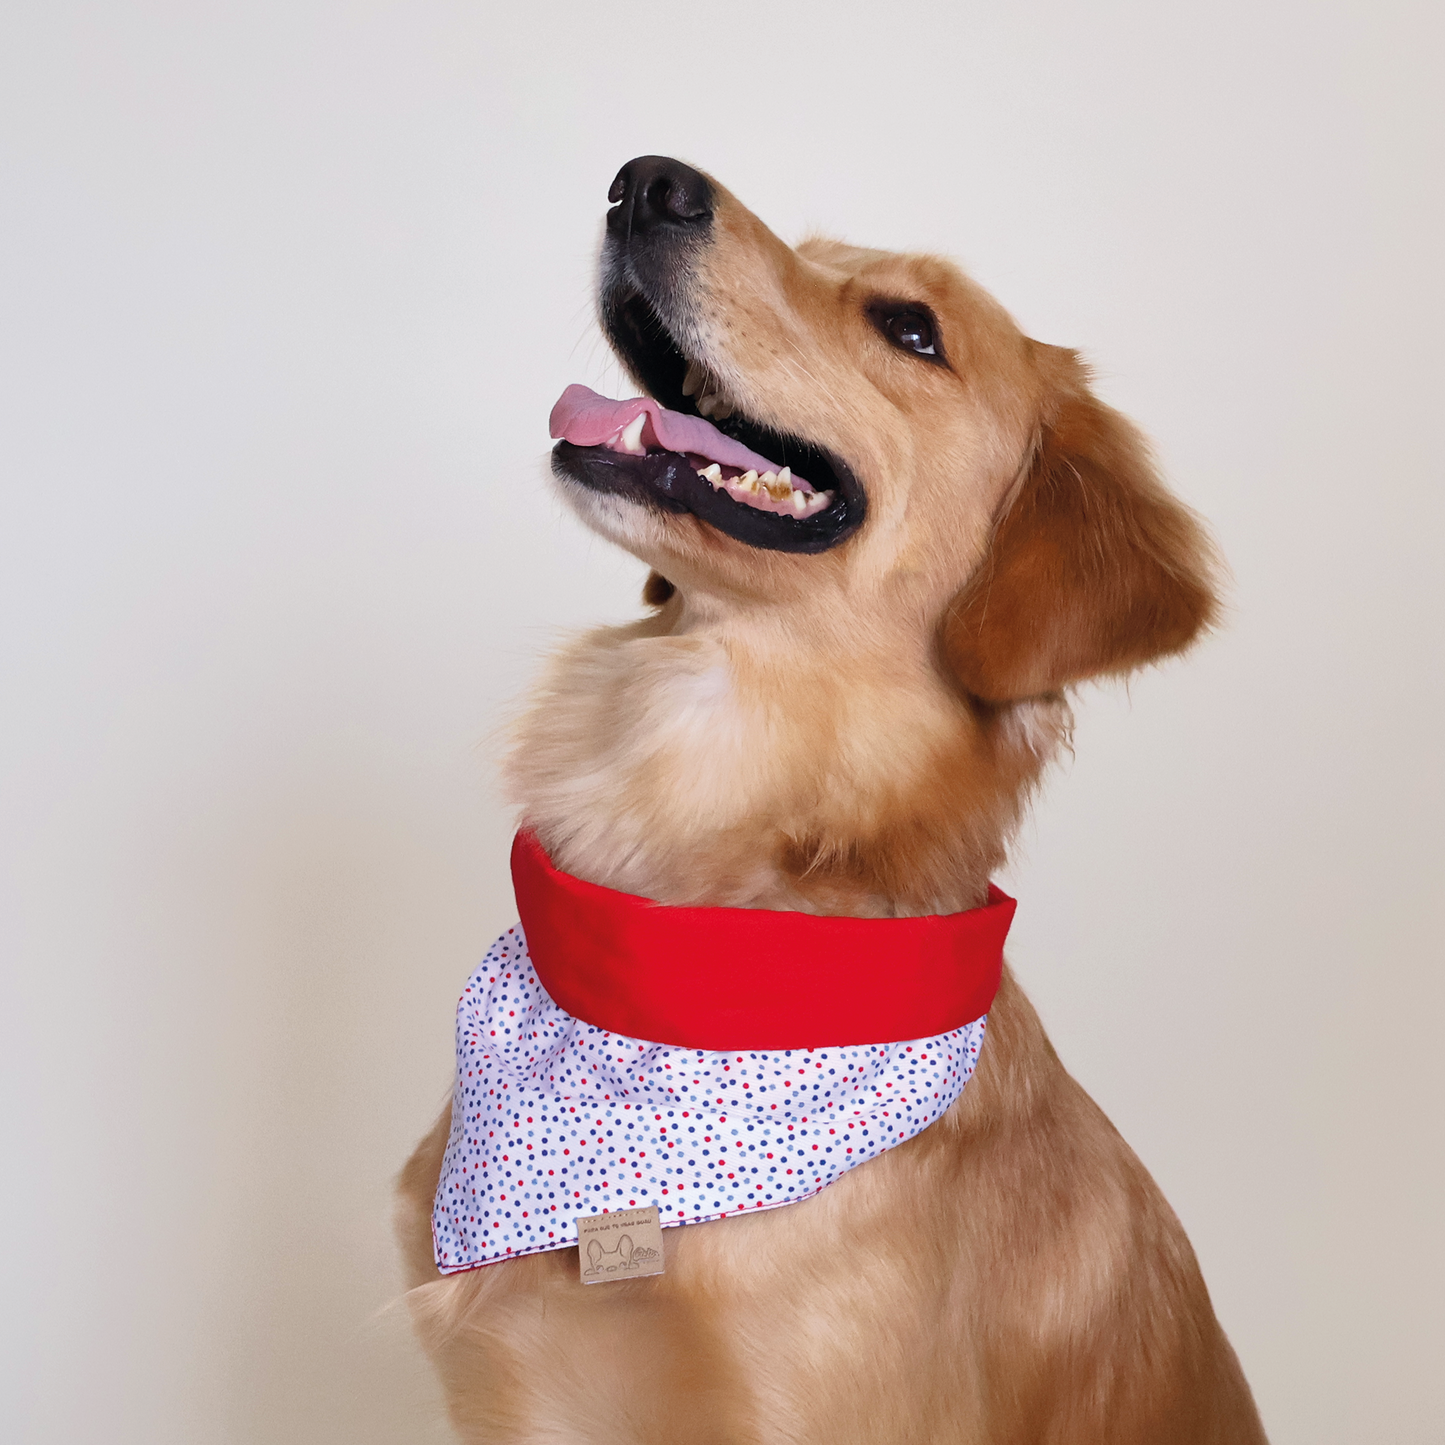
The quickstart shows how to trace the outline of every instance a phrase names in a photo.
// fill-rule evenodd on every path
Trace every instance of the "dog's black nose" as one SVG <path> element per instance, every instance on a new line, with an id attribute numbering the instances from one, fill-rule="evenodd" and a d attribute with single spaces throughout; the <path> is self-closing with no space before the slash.
<path id="1" fill-rule="evenodd" d="M 609 191 L 608 198 L 614 204 L 607 217 L 608 231 L 622 239 L 664 227 L 683 228 L 703 226 L 712 216 L 712 193 L 710 184 L 702 174 L 677 160 L 656 156 L 643 156 L 630 161 L 620 170 Z"/>

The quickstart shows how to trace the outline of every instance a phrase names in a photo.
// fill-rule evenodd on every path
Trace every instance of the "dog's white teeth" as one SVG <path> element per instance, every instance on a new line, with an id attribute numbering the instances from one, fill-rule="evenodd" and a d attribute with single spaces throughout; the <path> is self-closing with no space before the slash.
<path id="1" fill-rule="evenodd" d="M 682 386 L 682 392 L 684 396 L 691 396 L 698 393 L 702 388 L 707 375 L 705 367 L 700 362 L 692 361 L 689 365 Z"/>
<path id="2" fill-rule="evenodd" d="M 761 471 L 751 469 L 729 478 L 723 478 L 721 464 L 713 462 L 697 468 L 697 475 L 708 482 L 714 490 L 725 490 L 738 501 L 751 497 L 760 505 L 765 497 L 769 502 L 785 504 L 787 510 L 782 515 L 792 514 L 796 519 L 811 516 L 831 505 L 832 494 L 810 492 L 794 487 L 791 470 L 786 467 Z"/>
<path id="3" fill-rule="evenodd" d="M 713 404 L 711 414 L 714 420 L 722 420 L 731 416 L 735 412 L 732 404 L 720 396 L 715 395 L 711 399 Z"/>
<path id="4" fill-rule="evenodd" d="M 636 455 L 645 454 L 646 450 L 642 443 L 642 434 L 648 413 L 642 412 L 619 433 L 616 439 L 617 449 Z"/>

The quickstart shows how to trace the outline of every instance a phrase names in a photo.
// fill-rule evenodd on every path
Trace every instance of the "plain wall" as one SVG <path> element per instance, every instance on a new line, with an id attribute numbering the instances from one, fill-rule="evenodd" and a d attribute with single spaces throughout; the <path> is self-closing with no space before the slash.
<path id="1" fill-rule="evenodd" d="M 1442 1143 L 1442 485 L 1440 8 L 1418 3 L 529 5 L 287 3 L 85 5 L 10 1 L 0 18 L 0 616 L 4 1146 L 0 1433 L 9 1441 L 159 1445 L 443 1441 L 439 1399 L 404 1321 L 388 1224 L 390 1180 L 449 1089 L 452 1008 L 466 973 L 513 916 L 490 738 L 548 647 L 570 628 L 637 615 L 642 567 L 582 532 L 545 484 L 546 413 L 566 382 L 620 385 L 590 318 L 592 263 L 611 176 L 634 153 L 677 153 L 713 172 L 787 238 L 818 228 L 870 244 L 953 253 L 1040 339 L 1084 348 L 1106 394 L 1152 433 L 1172 484 L 1210 519 L 1235 573 L 1228 626 L 1186 661 L 1079 699 L 1076 756 L 1056 772 L 1004 882 L 1022 900 L 1010 955 L 1066 1060 L 1139 1152 L 1184 1220 L 1277 1445 L 1442 1440 Z"/>

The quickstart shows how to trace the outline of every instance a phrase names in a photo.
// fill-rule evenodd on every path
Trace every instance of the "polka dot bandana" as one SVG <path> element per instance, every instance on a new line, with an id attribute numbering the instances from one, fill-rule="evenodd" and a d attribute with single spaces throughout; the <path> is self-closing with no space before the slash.
<path id="1" fill-rule="evenodd" d="M 442 1274 L 577 1243 L 575 1216 L 656 1204 L 663 1226 L 699 1222 L 790 1203 L 812 1196 L 847 1171 L 918 1133 L 948 1109 L 973 1073 L 985 1032 L 984 1017 L 935 1038 L 874 1045 L 767 1051 L 707 1051 L 656 1044 L 611 1033 L 575 1019 L 554 1004 L 535 975 L 520 925 L 499 938 L 466 985 L 457 1012 L 457 1069 L 450 1136 L 432 1215 L 435 1258 Z"/>

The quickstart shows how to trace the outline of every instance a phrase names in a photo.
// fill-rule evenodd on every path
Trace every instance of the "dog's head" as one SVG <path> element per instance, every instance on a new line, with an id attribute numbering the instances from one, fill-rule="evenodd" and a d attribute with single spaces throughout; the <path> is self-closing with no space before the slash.
<path id="1" fill-rule="evenodd" d="M 1091 394 L 1075 353 L 1027 339 L 998 304 L 948 262 L 813 240 L 791 249 L 715 181 L 676 161 L 647 156 L 627 164 L 614 182 L 602 256 L 600 306 L 604 329 L 625 366 L 659 408 L 590 412 L 591 432 L 560 404 L 553 431 L 566 437 L 554 451 L 554 471 L 587 523 L 652 565 L 648 599 L 660 605 L 679 587 L 694 602 L 776 612 L 827 636 L 927 637 L 942 670 L 970 696 L 993 703 L 1050 693 L 1086 677 L 1124 671 L 1184 647 L 1212 617 L 1208 548 L 1197 522 L 1158 482 L 1139 433 Z"/>
<path id="2" fill-rule="evenodd" d="M 647 396 L 616 402 L 570 387 L 553 411 L 554 471 L 568 499 L 589 524 L 654 567 L 645 595 L 658 614 L 630 628 L 599 631 L 563 659 L 539 698 L 510 767 L 513 792 L 561 866 L 596 881 L 660 899 L 853 912 L 944 912 L 978 903 L 1032 786 L 1069 725 L 1064 689 L 1085 678 L 1126 671 L 1185 646 L 1213 615 L 1208 549 L 1197 521 L 1160 486 L 1138 433 L 1092 395 L 1076 355 L 1026 338 L 997 304 L 949 263 L 814 240 L 790 249 L 714 181 L 675 161 L 644 157 L 625 166 L 614 184 L 601 265 L 600 312 L 613 347 Z"/>

